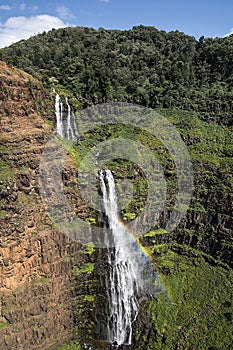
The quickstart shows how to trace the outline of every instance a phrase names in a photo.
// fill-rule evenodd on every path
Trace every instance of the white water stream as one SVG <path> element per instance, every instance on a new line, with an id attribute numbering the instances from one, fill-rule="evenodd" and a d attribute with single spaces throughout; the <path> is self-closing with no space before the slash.
<path id="1" fill-rule="evenodd" d="M 56 94 L 55 101 L 55 106 L 56 126 L 56 130 L 57 132 L 60 136 L 69 140 L 76 140 L 77 130 L 77 126 L 76 119 L 74 113 L 72 113 L 68 100 L 67 96 L 65 100 L 66 101 L 66 105 L 64 109 L 64 107 L 61 99 L 59 95 L 60 94 Z"/>
<path id="2" fill-rule="evenodd" d="M 107 340 L 110 342 L 120 344 L 132 344 L 132 323 L 136 318 L 139 308 L 137 299 L 138 287 L 138 283 L 140 280 L 140 273 L 137 262 L 135 260 L 135 250 L 132 245 L 123 243 L 128 240 L 126 236 L 128 234 L 123 227 L 119 224 L 117 198 L 116 189 L 113 176 L 110 170 L 100 170 L 100 184 L 103 197 L 104 210 L 108 220 L 109 227 L 112 233 L 111 241 L 111 245 L 114 244 L 114 248 L 108 248 L 107 258 L 109 266 L 109 273 L 106 277 L 107 303 L 108 312 L 107 329 Z M 109 237 L 106 237 L 106 246 L 110 245 Z"/>

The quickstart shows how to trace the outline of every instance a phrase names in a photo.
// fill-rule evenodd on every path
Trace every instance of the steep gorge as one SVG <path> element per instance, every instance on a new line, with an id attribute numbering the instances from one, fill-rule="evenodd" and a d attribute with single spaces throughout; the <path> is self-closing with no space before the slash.
<path id="1" fill-rule="evenodd" d="M 29 75 L 15 68 L 9 67 L 4 63 L 0 63 L 1 84 L 0 89 L 1 136 L 0 143 L 1 160 L 0 183 L 1 256 L 0 267 L 0 291 L 1 295 L 0 316 L 0 348 L 4 350 L 17 349 L 53 349 L 76 338 L 89 339 L 94 323 L 95 294 L 103 293 L 96 279 L 94 263 L 99 251 L 93 253 L 91 248 L 85 249 L 57 231 L 46 214 L 40 195 L 38 172 L 42 152 L 53 129 L 54 113 L 54 97 L 44 91 L 40 83 Z M 214 175 L 215 164 L 210 162 L 207 168 L 204 157 L 202 164 L 199 158 L 195 166 L 195 197 L 186 218 L 177 231 L 168 236 L 159 229 L 146 234 L 140 241 L 149 249 L 155 269 L 159 272 L 165 291 L 156 297 L 142 301 L 138 318 L 133 330 L 133 342 L 130 349 L 194 349 L 198 342 L 206 349 L 228 349 L 229 343 L 227 336 L 232 316 L 231 290 L 232 270 L 227 266 L 232 260 L 230 246 L 231 232 L 231 197 L 228 191 L 228 174 L 223 165 Z M 66 193 L 76 213 L 83 218 L 87 218 L 87 208 L 78 195 L 78 171 L 72 159 L 67 153 L 62 171 L 63 185 Z M 93 349 L 110 348 L 108 343 L 91 340 Z M 192 131 L 186 135 L 188 145 L 192 147 L 198 144 Z M 165 210 L 159 223 L 162 228 L 170 212 Z M 220 323 L 223 331 L 218 333 L 217 327 Z M 219 186 L 220 179 L 223 187 Z"/>

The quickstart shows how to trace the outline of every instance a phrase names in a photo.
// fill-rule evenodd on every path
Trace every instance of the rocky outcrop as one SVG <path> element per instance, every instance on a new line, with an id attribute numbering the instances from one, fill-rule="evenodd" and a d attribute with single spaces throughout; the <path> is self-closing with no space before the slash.
<path id="1" fill-rule="evenodd" d="M 153 244 L 163 244 L 170 243 L 183 244 L 199 250 L 209 255 L 220 262 L 223 262 L 232 267 L 233 261 L 232 238 L 233 240 L 232 229 L 233 225 L 232 210 L 232 196 L 230 190 L 230 182 L 228 178 L 228 174 L 224 174 L 219 172 L 215 172 L 215 183 L 211 183 L 208 179 L 201 178 L 206 172 L 209 176 L 213 175 L 213 170 L 208 173 L 205 169 L 200 167 L 195 173 L 195 182 L 193 198 L 190 205 L 189 209 L 181 222 L 174 232 L 167 234 L 157 235 L 153 237 Z M 160 223 L 161 228 L 165 226 L 170 214 L 169 211 L 165 209 L 162 214 L 162 219 Z M 150 244 L 149 239 L 144 244 Z"/>
<path id="2" fill-rule="evenodd" d="M 72 298 L 72 289 L 71 285 L 73 266 L 80 263 L 79 245 L 57 231 L 46 214 L 40 195 L 38 177 L 38 168 L 44 147 L 52 129 L 44 119 L 53 120 L 53 102 L 43 90 L 39 82 L 27 74 L 15 68 L 9 68 L 5 63 L 0 63 L 0 98 L 1 102 L 0 109 L 1 118 L 0 123 L 1 133 L 0 144 L 1 160 L 0 183 L 0 224 L 1 228 L 0 249 L 0 344 L 1 350 L 12 349 L 53 349 L 60 344 L 70 340 L 73 334 Z M 77 179 L 77 171 L 69 156 L 64 170 L 66 191 L 75 203 L 75 194 L 72 188 Z"/>

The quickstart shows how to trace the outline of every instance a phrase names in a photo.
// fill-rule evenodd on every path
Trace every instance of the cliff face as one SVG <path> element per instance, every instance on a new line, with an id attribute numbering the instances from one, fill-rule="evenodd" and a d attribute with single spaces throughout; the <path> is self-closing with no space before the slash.
<path id="1" fill-rule="evenodd" d="M 0 344 L 1 350 L 10 349 L 43 349 L 56 346 L 70 339 L 72 332 L 72 318 L 70 309 L 71 255 L 79 262 L 78 246 L 60 233 L 53 227 L 45 212 L 39 192 L 38 176 L 38 168 L 42 151 L 52 128 L 41 118 L 46 115 L 47 120 L 51 118 L 48 111 L 53 109 L 53 102 L 46 99 L 46 95 L 42 90 L 40 83 L 26 73 L 14 68 L 9 68 L 5 63 L 0 63 L 0 120 L 1 136 L 0 143 L 1 159 L 0 182 L 0 225 L 1 229 L 0 248 Z M 76 181 L 76 171 L 70 159 L 66 170 L 67 174 L 67 183 Z"/>

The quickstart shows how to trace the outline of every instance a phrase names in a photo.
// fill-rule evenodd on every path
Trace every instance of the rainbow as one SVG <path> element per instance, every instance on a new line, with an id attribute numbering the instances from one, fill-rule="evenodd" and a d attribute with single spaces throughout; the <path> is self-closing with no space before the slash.
<path id="1" fill-rule="evenodd" d="M 137 251 L 138 251 L 142 254 L 144 259 L 149 263 L 151 267 L 153 267 L 154 259 L 153 255 L 148 248 L 142 245 L 139 238 L 134 235 L 122 221 L 123 220 L 117 219 L 117 223 L 124 231 L 128 236 L 130 240 L 131 245 L 133 243 Z M 161 292 L 165 293 L 167 298 L 169 302 L 173 303 L 172 291 L 171 290 L 169 286 L 165 286 L 163 280 L 162 274 L 158 273 L 154 268 L 155 281 L 158 285 Z"/>

